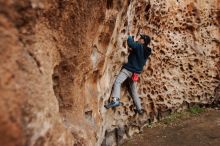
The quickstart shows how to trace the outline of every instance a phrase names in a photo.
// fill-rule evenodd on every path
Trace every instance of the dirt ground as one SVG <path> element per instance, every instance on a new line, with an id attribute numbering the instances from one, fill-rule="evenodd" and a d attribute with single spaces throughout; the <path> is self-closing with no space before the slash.
<path id="1" fill-rule="evenodd" d="M 207 109 L 201 113 L 194 115 L 191 113 L 186 113 L 182 115 L 176 116 L 179 117 L 174 120 L 170 119 L 166 119 L 151 127 L 145 128 L 141 134 L 138 134 L 131 139 L 122 146 L 220 146 L 220 110 L 211 109 Z"/>

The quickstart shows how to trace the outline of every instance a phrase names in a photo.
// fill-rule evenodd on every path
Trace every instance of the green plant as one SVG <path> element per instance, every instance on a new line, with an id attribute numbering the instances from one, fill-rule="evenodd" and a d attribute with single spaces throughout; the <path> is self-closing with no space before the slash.
<path id="1" fill-rule="evenodd" d="M 204 111 L 204 109 L 198 106 L 194 106 L 194 107 L 189 108 L 189 112 L 196 115 Z"/>
<path id="2" fill-rule="evenodd" d="M 147 125 L 147 128 L 152 128 L 152 124 L 148 124 L 150 125 Z"/>
<path id="3" fill-rule="evenodd" d="M 178 113 L 173 113 L 167 117 L 162 120 L 161 122 L 165 124 L 169 124 L 177 120 L 182 118 L 183 116 L 184 118 L 185 113 L 183 112 L 176 112 Z"/>

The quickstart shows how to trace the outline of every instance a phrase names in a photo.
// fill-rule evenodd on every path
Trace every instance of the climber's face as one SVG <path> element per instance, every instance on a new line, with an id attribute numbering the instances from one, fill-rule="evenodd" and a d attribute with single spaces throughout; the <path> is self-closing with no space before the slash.
<path id="1" fill-rule="evenodd" d="M 140 44 L 144 44 L 144 39 L 142 39 L 141 36 L 138 40 L 138 41 Z"/>

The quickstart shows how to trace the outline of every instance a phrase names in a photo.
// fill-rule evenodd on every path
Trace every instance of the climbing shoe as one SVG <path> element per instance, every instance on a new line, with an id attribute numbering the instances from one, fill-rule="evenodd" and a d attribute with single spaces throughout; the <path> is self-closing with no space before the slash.
<path id="1" fill-rule="evenodd" d="M 117 99 L 118 100 L 113 100 L 109 103 L 105 105 L 103 106 L 108 109 L 111 108 L 116 107 L 121 105 L 120 101 Z"/>

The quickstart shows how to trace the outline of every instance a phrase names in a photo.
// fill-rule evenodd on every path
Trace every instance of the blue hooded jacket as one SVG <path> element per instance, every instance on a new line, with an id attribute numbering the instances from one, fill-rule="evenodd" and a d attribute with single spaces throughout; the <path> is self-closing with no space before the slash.
<path id="1" fill-rule="evenodd" d="M 145 65 L 148 58 L 151 53 L 151 48 L 147 47 L 148 48 L 143 48 L 145 47 L 141 44 L 137 42 L 134 42 L 133 38 L 131 37 L 133 36 L 128 36 L 127 43 L 129 48 L 130 47 L 132 50 L 128 57 L 128 62 L 122 66 L 124 67 L 124 68 L 134 73 L 136 73 L 140 74 L 142 72 L 144 65 Z"/>

